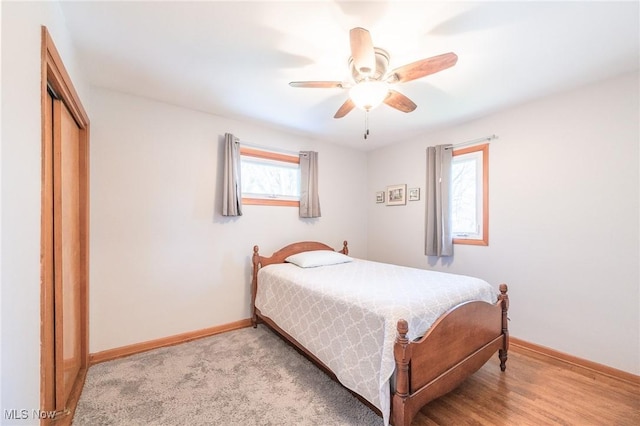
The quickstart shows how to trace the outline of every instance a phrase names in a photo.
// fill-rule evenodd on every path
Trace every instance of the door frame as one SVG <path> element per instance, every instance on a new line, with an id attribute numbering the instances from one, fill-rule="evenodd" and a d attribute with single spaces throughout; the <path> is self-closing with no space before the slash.
<path id="1" fill-rule="evenodd" d="M 41 32 L 41 126 L 42 132 L 41 245 L 41 350 L 40 399 L 41 413 L 56 411 L 55 388 L 55 335 L 54 312 L 55 308 L 54 287 L 54 232 L 53 209 L 54 202 L 53 171 L 53 152 L 51 119 L 47 120 L 46 115 L 52 109 L 47 106 L 49 87 L 64 103 L 80 128 L 80 183 L 80 240 L 81 254 L 80 265 L 81 289 L 80 296 L 81 300 L 80 325 L 82 329 L 80 346 L 81 366 L 78 378 L 72 388 L 66 409 L 56 415 L 54 420 L 42 419 L 40 424 L 70 424 L 85 380 L 89 359 L 89 313 L 88 309 L 89 301 L 89 142 L 90 126 L 89 119 L 47 28 L 42 25 Z"/>

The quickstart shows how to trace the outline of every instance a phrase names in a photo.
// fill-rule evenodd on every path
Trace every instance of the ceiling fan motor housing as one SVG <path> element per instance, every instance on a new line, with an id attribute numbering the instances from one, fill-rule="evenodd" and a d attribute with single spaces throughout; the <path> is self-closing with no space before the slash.
<path id="1" fill-rule="evenodd" d="M 374 47 L 375 61 L 376 66 L 372 73 L 368 74 L 361 73 L 355 66 L 353 57 L 350 57 L 348 63 L 352 76 L 356 84 L 366 80 L 381 80 L 386 74 L 389 63 L 389 55 L 387 51 L 381 48 Z"/>

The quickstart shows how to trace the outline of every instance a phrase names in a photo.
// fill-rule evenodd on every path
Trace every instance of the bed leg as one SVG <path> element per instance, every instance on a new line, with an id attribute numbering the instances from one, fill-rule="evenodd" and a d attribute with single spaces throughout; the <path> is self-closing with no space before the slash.
<path id="1" fill-rule="evenodd" d="M 501 371 L 506 371 L 506 362 L 508 358 L 509 341 L 508 322 L 508 316 L 509 298 L 507 292 L 509 287 L 505 284 L 501 284 L 499 288 L 500 290 L 499 300 L 500 300 L 502 308 L 502 325 L 503 343 L 503 347 L 499 351 L 500 367 Z"/>
<path id="2" fill-rule="evenodd" d="M 252 274 L 251 297 L 251 305 L 252 315 L 251 319 L 253 328 L 257 328 L 257 316 L 256 311 L 255 302 L 257 291 L 257 276 L 260 265 L 259 247 L 256 244 L 253 248 L 252 261 Z"/>
<path id="3" fill-rule="evenodd" d="M 508 351 L 503 349 L 500 349 L 499 351 L 500 367 L 501 371 L 503 371 L 503 373 L 506 369 L 506 362 L 508 358 Z"/>

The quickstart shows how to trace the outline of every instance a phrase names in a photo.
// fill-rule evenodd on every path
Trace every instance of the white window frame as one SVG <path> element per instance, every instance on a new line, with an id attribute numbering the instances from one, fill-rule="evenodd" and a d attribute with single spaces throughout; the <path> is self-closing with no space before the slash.
<path id="1" fill-rule="evenodd" d="M 296 164 L 299 171 L 299 157 L 281 152 L 271 151 L 251 147 L 241 146 L 240 148 L 241 162 L 243 157 L 253 157 L 268 161 L 272 163 L 281 163 L 288 167 L 292 164 Z M 270 194 L 246 194 L 242 192 L 242 201 L 243 205 L 258 205 L 281 206 L 299 207 L 299 195 L 296 197 L 275 196 Z"/>
<path id="2" fill-rule="evenodd" d="M 489 144 L 482 144 L 453 151 L 452 163 L 466 159 L 475 158 L 477 163 L 477 173 L 476 182 L 477 186 L 476 197 L 476 209 L 478 216 L 478 222 L 479 228 L 477 233 L 453 233 L 453 240 L 454 244 L 482 245 L 489 246 L 489 212 L 488 205 L 489 183 Z"/>

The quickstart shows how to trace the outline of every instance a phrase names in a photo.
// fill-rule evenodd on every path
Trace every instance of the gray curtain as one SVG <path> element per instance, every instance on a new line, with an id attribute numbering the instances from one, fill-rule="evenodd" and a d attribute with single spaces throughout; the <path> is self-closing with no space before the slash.
<path id="1" fill-rule="evenodd" d="M 299 213 L 299 217 L 306 218 L 310 218 L 321 217 L 320 204 L 318 190 L 318 153 L 313 151 L 301 151 L 299 154 L 301 178 Z"/>
<path id="2" fill-rule="evenodd" d="M 240 151 L 239 140 L 229 133 L 225 133 L 225 137 L 223 189 L 223 199 L 222 216 L 242 216 L 241 178 L 240 173 Z"/>
<path id="3" fill-rule="evenodd" d="M 427 171 L 426 194 L 426 230 L 425 253 L 429 256 L 453 256 L 453 245 L 451 227 L 451 213 L 450 200 L 452 145 L 440 145 L 427 148 Z"/>

